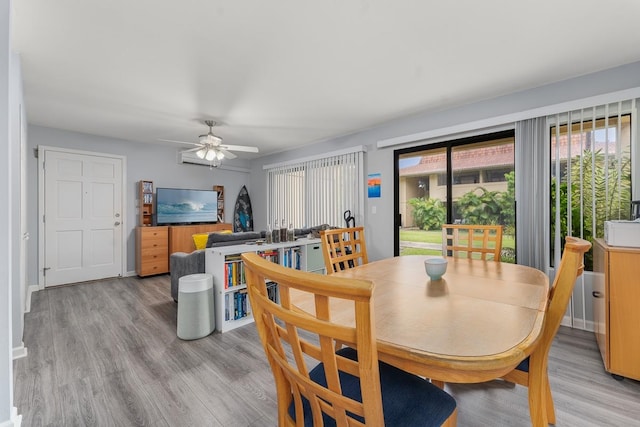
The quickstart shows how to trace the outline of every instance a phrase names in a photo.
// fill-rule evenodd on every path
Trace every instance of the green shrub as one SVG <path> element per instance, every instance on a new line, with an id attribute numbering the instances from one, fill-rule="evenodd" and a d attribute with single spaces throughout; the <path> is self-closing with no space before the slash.
<path id="1" fill-rule="evenodd" d="M 413 208 L 412 213 L 416 226 L 424 230 L 436 230 L 441 228 L 446 219 L 445 205 L 438 199 L 434 199 L 430 198 L 426 199 L 422 198 L 412 198 L 406 202 Z"/>

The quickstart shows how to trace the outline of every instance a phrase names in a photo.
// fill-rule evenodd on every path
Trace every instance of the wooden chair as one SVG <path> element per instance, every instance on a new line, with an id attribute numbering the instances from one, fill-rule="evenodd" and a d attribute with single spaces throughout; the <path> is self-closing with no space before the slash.
<path id="1" fill-rule="evenodd" d="M 349 228 L 322 230 L 320 236 L 322 243 L 325 266 L 328 274 L 347 269 L 360 265 L 368 263 L 368 259 L 363 226 Z"/>
<path id="2" fill-rule="evenodd" d="M 501 256 L 503 227 L 500 225 L 478 225 L 456 224 L 444 224 L 442 227 L 442 235 L 443 255 L 447 256 L 460 257 L 461 253 L 465 253 L 467 257 L 471 258 L 474 254 L 480 254 L 480 259 L 484 260 L 488 259 L 487 256 L 497 262 L 500 262 Z"/>
<path id="3" fill-rule="evenodd" d="M 455 425 L 457 416 L 456 401 L 447 393 L 419 377 L 378 361 L 372 304 L 373 283 L 369 281 L 314 274 L 284 267 L 268 261 L 253 253 L 246 253 L 242 255 L 245 266 L 248 292 L 259 335 L 274 375 L 277 392 L 279 426 L 376 426 L 413 425 L 428 426 Z M 330 305 L 344 303 L 352 307 L 355 321 L 345 324 L 334 322 L 330 315 Z M 311 294 L 314 302 L 314 312 L 306 312 L 292 304 L 292 296 L 302 293 Z M 267 297 L 266 279 L 278 283 L 280 295 L 280 305 Z M 335 341 L 351 343 L 354 348 L 348 347 L 335 351 Z"/>
<path id="4" fill-rule="evenodd" d="M 543 325 L 542 336 L 533 353 L 512 371 L 503 377 L 504 380 L 528 387 L 528 396 L 531 418 L 533 426 L 556 424 L 555 411 L 547 372 L 548 354 L 554 338 L 558 330 L 573 291 L 575 280 L 582 274 L 584 267 L 583 263 L 584 253 L 590 249 L 591 243 L 581 239 L 568 236 L 560 264 L 549 292 L 548 306 Z M 538 395 L 532 392 L 532 389 L 542 390 L 542 394 Z"/>

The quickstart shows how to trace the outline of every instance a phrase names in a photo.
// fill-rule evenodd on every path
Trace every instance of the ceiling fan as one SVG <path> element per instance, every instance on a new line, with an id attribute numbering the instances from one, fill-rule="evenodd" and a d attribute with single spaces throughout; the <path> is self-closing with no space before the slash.
<path id="1" fill-rule="evenodd" d="M 258 153 L 258 147 L 236 145 L 222 144 L 222 138 L 212 133 L 212 129 L 216 122 L 212 120 L 205 120 L 205 124 L 209 127 L 209 132 L 199 136 L 199 142 L 192 142 L 169 140 L 162 140 L 162 141 L 182 143 L 183 144 L 195 145 L 195 147 L 182 152 L 195 152 L 196 156 L 201 159 L 205 159 L 210 162 L 215 167 L 219 166 L 223 158 L 232 159 L 238 157 L 230 151 L 236 151 Z"/>

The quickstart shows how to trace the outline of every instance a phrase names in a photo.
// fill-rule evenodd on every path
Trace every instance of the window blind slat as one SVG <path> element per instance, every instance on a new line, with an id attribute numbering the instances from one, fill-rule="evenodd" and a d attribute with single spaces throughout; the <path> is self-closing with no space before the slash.
<path id="1" fill-rule="evenodd" d="M 295 227 L 312 226 L 325 223 L 331 225 L 344 226 L 343 213 L 348 208 L 356 218 L 361 215 L 364 203 L 362 170 L 363 152 L 355 152 L 306 161 L 297 164 L 268 169 L 267 194 L 269 200 L 268 223 L 273 224 L 277 221 L 281 224 L 282 219 L 286 219 L 286 225 L 291 224 Z"/>

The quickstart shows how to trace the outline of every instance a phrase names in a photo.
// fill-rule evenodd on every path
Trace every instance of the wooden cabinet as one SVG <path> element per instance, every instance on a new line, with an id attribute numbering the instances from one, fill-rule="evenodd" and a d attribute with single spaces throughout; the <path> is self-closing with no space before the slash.
<path id="1" fill-rule="evenodd" d="M 205 260 L 206 272 L 212 274 L 214 283 L 214 299 L 216 322 L 216 329 L 222 333 L 253 322 L 253 318 L 248 298 L 245 281 L 244 266 L 241 260 L 241 254 L 245 252 L 257 252 L 270 261 L 292 268 L 319 273 L 324 273 L 324 264 L 319 239 L 300 239 L 296 241 L 261 245 L 247 244 L 206 249 Z M 275 301 L 279 299 L 278 289 L 275 285 L 268 288 L 269 297 Z"/>
<path id="2" fill-rule="evenodd" d="M 169 257 L 171 253 L 178 252 L 184 252 L 191 253 L 196 249 L 192 236 L 193 234 L 204 233 L 227 230 L 232 230 L 232 225 L 227 223 L 219 223 L 215 224 L 190 225 L 178 226 L 140 226 L 136 228 L 136 271 L 139 276 L 145 276 L 169 272 Z"/>
<path id="3" fill-rule="evenodd" d="M 192 238 L 193 234 L 216 232 L 217 231 L 232 230 L 232 225 L 227 223 L 218 223 L 214 224 L 169 226 L 169 254 L 176 252 L 183 252 L 190 253 L 196 250 L 195 245 Z"/>
<path id="4" fill-rule="evenodd" d="M 140 226 L 136 228 L 136 271 L 139 276 L 145 276 L 169 272 L 169 262 L 168 239 L 169 227 L 165 226 Z"/>
<path id="5" fill-rule="evenodd" d="M 598 344 L 607 371 L 613 374 L 640 380 L 640 333 L 638 328 L 640 324 L 640 248 L 615 247 L 607 245 L 602 239 L 596 239 L 594 243 L 594 281 L 593 302 L 595 331 Z"/>

